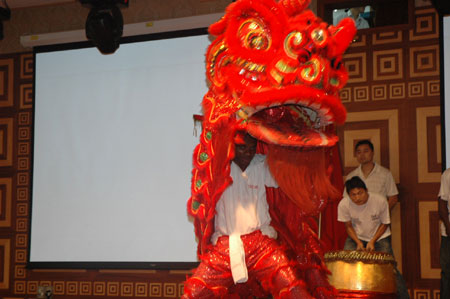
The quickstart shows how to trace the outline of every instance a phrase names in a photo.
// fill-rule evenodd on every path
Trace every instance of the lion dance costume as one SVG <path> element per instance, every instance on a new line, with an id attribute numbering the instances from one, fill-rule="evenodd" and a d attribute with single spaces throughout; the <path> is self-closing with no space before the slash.
<path id="1" fill-rule="evenodd" d="M 264 297 L 270 292 L 274 298 L 333 298 L 337 292 L 328 282 L 321 244 L 315 232 L 317 225 L 315 218 L 324 207 L 328 199 L 339 197 L 339 193 L 330 183 L 330 166 L 326 159 L 337 140 L 334 125 L 345 122 L 346 112 L 337 94 L 349 77 L 341 60 L 356 31 L 353 20 L 345 19 L 336 26 L 328 26 L 307 9 L 310 0 L 238 0 L 227 7 L 225 17 L 209 27 L 209 32 L 216 37 L 206 52 L 207 77 L 211 85 L 202 102 L 204 114 L 200 143 L 193 152 L 192 195 L 188 202 L 188 214 L 193 217 L 201 264 L 192 277 L 186 280 L 184 298 L 243 298 Z M 220 270 L 230 261 L 216 253 L 216 247 L 222 245 L 227 253 L 228 238 L 221 244 L 211 244 L 211 237 L 215 229 L 216 204 L 232 182 L 230 175 L 230 164 L 233 159 L 236 137 L 244 130 L 260 141 L 259 149 L 267 155 L 267 165 L 282 191 L 267 187 L 267 200 L 271 222 L 278 235 L 277 239 L 262 240 L 259 232 L 241 236 L 245 244 L 257 245 L 259 255 L 245 256 L 248 263 L 262 275 L 250 275 L 246 284 L 234 283 L 229 272 Z"/>

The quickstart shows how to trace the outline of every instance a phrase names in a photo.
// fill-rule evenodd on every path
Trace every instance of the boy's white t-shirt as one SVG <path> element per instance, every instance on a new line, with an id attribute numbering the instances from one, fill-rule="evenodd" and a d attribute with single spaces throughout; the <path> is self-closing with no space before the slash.
<path id="1" fill-rule="evenodd" d="M 378 228 L 382 224 L 390 224 L 389 207 L 388 203 L 385 197 L 376 193 L 368 192 L 369 196 L 368 201 L 363 205 L 356 205 L 349 197 L 344 197 L 340 202 L 338 206 L 338 221 L 343 222 L 351 221 L 356 234 L 359 239 L 368 242 L 373 238 Z M 384 233 L 378 240 L 382 239 L 391 235 L 390 227 L 388 227 Z"/>
<path id="2" fill-rule="evenodd" d="M 442 200 L 447 202 L 447 206 L 449 213 L 449 221 L 450 219 L 450 169 L 448 169 L 442 174 L 441 179 L 441 181 L 440 190 L 438 195 Z M 441 233 L 441 235 L 447 237 L 445 226 L 443 222 L 441 221 L 440 227 Z"/>

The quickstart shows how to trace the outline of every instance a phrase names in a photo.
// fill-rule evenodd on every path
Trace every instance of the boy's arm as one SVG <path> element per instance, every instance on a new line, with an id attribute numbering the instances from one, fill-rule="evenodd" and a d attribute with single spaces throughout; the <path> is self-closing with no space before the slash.
<path id="1" fill-rule="evenodd" d="M 364 250 L 364 246 L 357 236 L 356 232 L 353 227 L 351 221 L 347 221 L 349 222 L 345 222 L 345 225 L 348 236 L 356 242 L 357 246 L 356 250 Z"/>
<path id="2" fill-rule="evenodd" d="M 441 219 L 445 226 L 446 230 L 447 236 L 450 236 L 450 228 L 449 213 L 447 203 L 447 201 L 445 201 L 440 198 L 438 200 L 439 204 L 438 205 L 438 211 L 440 219 Z"/>
<path id="3" fill-rule="evenodd" d="M 383 224 L 382 222 L 378 228 L 373 237 L 367 244 L 366 249 L 369 251 L 373 251 L 375 248 L 375 242 L 383 235 L 386 230 L 388 226 L 388 224 Z"/>

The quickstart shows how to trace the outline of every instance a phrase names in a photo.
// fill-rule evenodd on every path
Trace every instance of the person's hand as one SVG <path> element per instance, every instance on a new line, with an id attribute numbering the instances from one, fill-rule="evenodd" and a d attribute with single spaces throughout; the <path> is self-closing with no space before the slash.
<path id="1" fill-rule="evenodd" d="M 358 240 L 357 245 L 356 251 L 357 250 L 365 250 L 364 246 L 362 242 Z"/>
<path id="2" fill-rule="evenodd" d="M 374 251 L 375 249 L 375 241 L 372 241 L 372 240 L 368 242 L 366 246 L 366 250 L 369 251 Z"/>

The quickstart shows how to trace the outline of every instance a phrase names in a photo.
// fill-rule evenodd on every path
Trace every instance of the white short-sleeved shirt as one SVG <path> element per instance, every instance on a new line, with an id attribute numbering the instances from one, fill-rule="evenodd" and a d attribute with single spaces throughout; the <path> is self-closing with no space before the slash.
<path id="1" fill-rule="evenodd" d="M 443 200 L 447 202 L 447 208 L 449 212 L 449 220 L 450 218 L 450 168 L 446 170 L 445 170 L 443 174 L 441 176 L 441 181 L 440 190 L 438 196 Z M 445 226 L 441 221 L 441 235 L 443 236 L 447 236 Z"/>
<path id="2" fill-rule="evenodd" d="M 381 224 L 390 224 L 389 207 L 388 203 L 384 197 L 376 193 L 368 192 L 369 196 L 368 201 L 363 205 L 356 205 L 349 197 L 344 197 L 340 202 L 338 206 L 338 221 L 343 222 L 351 221 L 354 229 L 358 238 L 361 240 L 369 242 L 373 237 Z M 382 239 L 391 235 L 389 226 L 384 233 L 379 239 Z"/>
<path id="3" fill-rule="evenodd" d="M 225 235 L 229 235 L 230 257 L 230 261 L 231 269 L 235 283 L 245 282 L 248 278 L 243 245 L 240 236 L 259 230 L 264 234 L 272 238 L 276 238 L 277 234 L 274 228 L 270 226 L 271 219 L 269 213 L 269 207 L 266 198 L 266 191 L 265 186 L 270 187 L 279 187 L 273 178 L 265 161 L 265 155 L 255 155 L 245 171 L 242 171 L 238 165 L 232 162 L 230 168 L 230 175 L 233 180 L 233 182 L 224 192 L 216 205 L 215 231 L 211 238 L 212 243 L 216 244 L 218 237 Z"/>
<path id="4" fill-rule="evenodd" d="M 386 168 L 374 162 L 374 167 L 371 172 L 367 177 L 364 177 L 361 167 L 361 165 L 355 169 L 347 175 L 347 180 L 352 178 L 353 176 L 357 176 L 361 178 L 364 182 L 369 192 L 381 194 L 387 198 L 398 194 L 398 190 L 391 172 Z M 344 196 L 348 197 L 346 190 L 344 190 Z"/>

